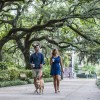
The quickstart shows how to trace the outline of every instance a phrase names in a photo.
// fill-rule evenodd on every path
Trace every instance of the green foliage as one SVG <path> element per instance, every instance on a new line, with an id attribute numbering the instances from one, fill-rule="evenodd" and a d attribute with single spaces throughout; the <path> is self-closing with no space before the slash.
<path id="1" fill-rule="evenodd" d="M 96 69 L 97 76 L 99 76 L 100 78 L 100 67 Z"/>
<path id="2" fill-rule="evenodd" d="M 29 77 L 26 81 L 29 83 L 27 84 L 34 84 L 34 79 L 29 79 Z"/>
<path id="3" fill-rule="evenodd" d="M 13 69 L 13 68 L 16 69 L 23 69 L 25 68 L 20 65 L 18 65 L 13 62 L 0 62 L 0 70 Z"/>
<path id="4" fill-rule="evenodd" d="M 80 78 L 86 78 L 88 77 L 84 74 L 86 73 L 80 73 L 82 74 L 77 74 L 77 77 Z"/>
<path id="5" fill-rule="evenodd" d="M 9 72 L 10 80 L 15 80 L 19 78 L 20 71 L 19 73 L 18 69 L 10 69 Z"/>
<path id="6" fill-rule="evenodd" d="M 99 23 L 100 25 L 99 17 L 100 13 L 99 12 L 99 6 L 100 2 L 95 2 L 98 0 L 36 0 L 33 2 L 27 2 L 27 0 L 25 2 L 21 3 L 16 1 L 16 5 L 15 3 L 11 3 L 11 7 L 6 5 L 3 9 L 3 11 L 1 8 L 0 24 L 1 22 L 0 28 L 1 32 L 0 33 L 0 40 L 3 39 L 7 39 L 7 45 L 4 45 L 3 50 L 2 48 L 3 54 L 3 61 L 13 62 L 15 63 L 10 63 L 6 66 L 5 64 L 1 65 L 0 69 L 4 69 L 11 68 L 11 69 L 14 67 L 21 68 L 21 66 L 17 66 L 16 67 L 16 63 L 23 65 L 25 63 L 23 57 L 23 55 L 17 48 L 21 47 L 12 41 L 8 42 L 9 39 L 19 39 L 17 36 L 22 34 L 23 28 L 29 28 L 31 31 L 29 34 L 31 34 L 31 38 L 28 39 L 30 40 L 27 40 L 26 35 L 24 35 L 24 39 L 22 36 L 21 39 L 23 48 L 27 49 L 27 45 L 23 43 L 25 42 L 26 44 L 26 40 L 30 41 L 33 37 L 38 39 L 38 38 L 47 34 L 49 35 L 49 39 L 52 39 L 47 42 L 45 38 L 43 41 L 45 42 L 41 42 L 42 45 L 46 47 L 47 51 L 46 54 L 50 54 L 50 53 L 47 48 L 49 47 L 52 48 L 55 46 L 52 44 L 56 44 L 58 46 L 64 46 L 69 45 L 68 49 L 73 49 L 73 46 L 79 53 L 79 51 L 96 54 L 97 55 L 92 57 L 90 56 L 88 61 L 90 61 L 99 62 L 100 56 L 99 49 L 100 51 L 100 46 L 99 46 L 93 41 L 98 41 L 98 44 L 100 44 L 99 39 L 100 41 L 100 34 L 99 27 L 100 29 Z M 34 29 L 34 25 L 35 25 L 36 29 L 38 25 L 43 25 L 43 24 L 47 25 L 47 22 L 53 19 L 57 20 L 60 18 L 66 18 L 66 20 L 60 22 L 55 24 L 51 24 L 52 22 L 47 27 L 45 26 L 42 31 L 37 32 L 41 27 L 39 26 L 37 30 L 33 30 L 32 29 Z M 9 32 L 14 29 L 12 28 L 22 28 L 19 32 L 15 32 L 11 37 L 4 38 L 4 36 L 8 35 L 8 31 Z M 69 26 L 69 25 L 73 26 L 78 30 L 76 31 L 72 30 Z M 58 27 L 62 27 L 62 26 L 58 25 L 64 23 L 63 24 L 63 28 L 58 29 Z M 68 61 L 66 60 L 64 61 L 65 65 L 68 65 Z M 80 33 L 88 37 L 89 38 L 83 38 L 85 37 L 79 34 Z M 45 77 L 49 76 L 49 74 L 45 73 Z M 51 30 L 54 32 L 49 32 L 46 30 Z M 43 69 L 48 71 L 49 73 L 48 69 Z M 34 33 L 32 33 L 32 31 L 34 31 Z M 52 41 L 55 40 L 56 42 Z M 89 41 L 86 40 L 90 39 L 89 40 Z"/>
<path id="7" fill-rule="evenodd" d="M 50 76 L 50 67 L 52 66 L 48 65 L 45 65 L 43 68 L 43 77 L 45 78 L 49 78 Z"/>
<path id="8" fill-rule="evenodd" d="M 32 71 L 31 70 L 27 70 L 23 69 L 25 70 L 20 70 L 16 69 L 12 68 L 14 69 L 2 70 L 0 70 L 0 81 L 14 80 L 19 79 L 20 79 L 20 74 L 24 73 L 25 74 L 27 78 L 32 78 Z"/>
<path id="9" fill-rule="evenodd" d="M 27 78 L 33 78 L 32 75 L 32 71 L 31 70 L 27 70 L 23 69 L 25 70 L 20 70 L 20 73 L 22 73 L 26 74 Z"/>
<path id="10" fill-rule="evenodd" d="M 24 85 L 28 83 L 27 81 L 16 80 L 14 81 L 8 81 L 0 82 L 0 87 L 2 87 L 13 86 L 20 85 Z"/>
<path id="11" fill-rule="evenodd" d="M 9 71 L 7 70 L 0 70 L 0 81 L 3 81 L 8 80 L 6 81 L 10 80 Z"/>
<path id="12" fill-rule="evenodd" d="M 89 74 L 94 74 L 95 72 L 95 66 L 92 66 L 86 65 L 82 67 L 82 70 L 85 71 L 89 72 Z"/>
<path id="13" fill-rule="evenodd" d="M 100 89 L 100 79 L 97 79 L 96 84 Z"/>
<path id="14" fill-rule="evenodd" d="M 43 78 L 44 82 L 52 82 L 53 80 L 53 78 Z M 33 84 L 34 82 L 34 80 L 32 79 L 27 79 L 26 82 L 27 80 L 28 84 Z"/>
<path id="15" fill-rule="evenodd" d="M 74 67 L 75 72 L 78 73 L 79 70 L 78 65 L 79 64 L 75 64 Z"/>
<path id="16" fill-rule="evenodd" d="M 0 82 L 0 87 L 4 87 L 13 86 L 20 85 L 33 84 L 34 82 L 34 80 L 32 79 L 28 79 L 23 81 L 18 79 L 16 80 L 10 81 L 6 81 Z M 53 80 L 53 78 L 44 78 L 44 82 L 52 82 Z"/>
<path id="17" fill-rule="evenodd" d="M 53 82 L 53 78 L 44 78 L 44 82 Z"/>
<path id="18" fill-rule="evenodd" d="M 0 62 L 0 70 L 6 70 L 7 68 L 7 63 L 3 62 Z"/>
<path id="19" fill-rule="evenodd" d="M 9 68 L 11 69 L 4 70 L 0 70 L 0 81 L 4 81 L 11 80 L 21 79 L 20 76 L 21 74 L 25 74 L 26 75 L 26 79 L 25 80 L 33 78 L 32 75 L 32 70 L 19 69 L 15 68 Z M 43 68 L 43 77 L 45 78 L 49 78 L 50 76 L 50 65 L 45 65 Z"/>
<path id="20" fill-rule="evenodd" d="M 82 78 L 96 78 L 95 74 L 91 74 L 87 75 L 84 73 L 80 73 L 82 74 L 77 74 L 77 77 Z"/>
<path id="21" fill-rule="evenodd" d="M 64 52 L 63 58 L 63 62 L 66 68 L 67 66 L 68 68 L 70 61 L 69 60 L 69 56 L 65 53 Z"/>

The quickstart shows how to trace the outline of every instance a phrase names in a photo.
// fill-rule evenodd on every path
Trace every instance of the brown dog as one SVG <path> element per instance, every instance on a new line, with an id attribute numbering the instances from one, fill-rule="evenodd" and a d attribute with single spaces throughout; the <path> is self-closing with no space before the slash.
<path id="1" fill-rule="evenodd" d="M 41 77 L 41 79 L 37 79 L 36 82 L 36 90 L 37 94 L 43 94 L 44 86 L 44 81 Z"/>

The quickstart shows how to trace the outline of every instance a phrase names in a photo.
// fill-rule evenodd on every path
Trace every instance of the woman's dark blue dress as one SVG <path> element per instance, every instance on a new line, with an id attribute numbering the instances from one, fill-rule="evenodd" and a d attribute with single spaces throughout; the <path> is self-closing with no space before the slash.
<path id="1" fill-rule="evenodd" d="M 60 75 L 61 74 L 60 65 L 60 57 L 59 56 L 57 57 L 52 57 L 53 62 L 52 62 L 50 75 L 53 75 L 51 76 L 56 75 Z"/>

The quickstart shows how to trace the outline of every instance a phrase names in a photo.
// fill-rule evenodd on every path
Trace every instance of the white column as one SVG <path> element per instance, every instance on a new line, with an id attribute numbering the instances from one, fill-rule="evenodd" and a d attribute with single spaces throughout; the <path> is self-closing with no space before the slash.
<path id="1" fill-rule="evenodd" d="M 74 51 L 72 51 L 72 76 L 74 79 Z"/>

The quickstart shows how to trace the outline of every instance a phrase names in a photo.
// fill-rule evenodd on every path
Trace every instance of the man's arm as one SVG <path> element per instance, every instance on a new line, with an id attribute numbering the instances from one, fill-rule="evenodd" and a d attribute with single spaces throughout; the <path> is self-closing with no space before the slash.
<path id="1" fill-rule="evenodd" d="M 45 65 L 44 60 L 44 56 L 45 55 L 41 54 L 41 61 L 40 68 L 44 67 L 43 66 L 44 63 Z"/>
<path id="2" fill-rule="evenodd" d="M 30 64 L 34 63 L 33 62 L 33 58 L 31 54 L 30 59 Z"/>
<path id="3" fill-rule="evenodd" d="M 44 56 L 45 55 L 41 54 L 42 59 L 41 60 L 41 64 L 45 64 L 44 60 Z"/>

